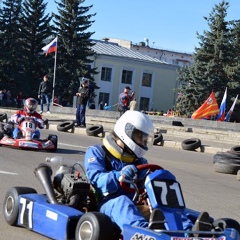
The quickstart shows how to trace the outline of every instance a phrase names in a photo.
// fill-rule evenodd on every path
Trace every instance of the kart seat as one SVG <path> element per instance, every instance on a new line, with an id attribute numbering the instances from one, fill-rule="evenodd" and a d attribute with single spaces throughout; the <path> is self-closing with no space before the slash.
<path id="1" fill-rule="evenodd" d="M 152 213 L 151 213 L 149 221 L 149 226 L 148 224 L 149 229 L 159 229 L 164 230 L 166 229 L 164 223 L 166 222 L 165 217 L 162 211 L 158 209 L 153 209 Z"/>
<path id="2" fill-rule="evenodd" d="M 202 212 L 198 217 L 194 224 L 193 228 L 192 226 L 192 231 L 211 231 L 213 227 L 212 226 L 209 215 L 207 212 Z M 200 234 L 196 234 L 198 233 L 194 234 L 193 233 L 194 237 L 201 237 Z M 205 236 L 206 238 L 206 235 Z"/>

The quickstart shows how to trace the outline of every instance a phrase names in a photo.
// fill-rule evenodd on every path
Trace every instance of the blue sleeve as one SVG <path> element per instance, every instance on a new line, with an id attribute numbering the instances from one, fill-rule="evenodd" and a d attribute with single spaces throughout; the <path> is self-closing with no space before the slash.
<path id="1" fill-rule="evenodd" d="M 105 153 L 101 146 L 100 145 L 96 145 L 88 148 L 86 152 L 84 162 L 86 173 L 87 176 L 90 182 L 98 192 L 104 196 L 114 193 L 120 189 L 119 181 L 118 181 L 116 172 L 115 170 L 109 171 L 106 168 L 106 161 Z"/>

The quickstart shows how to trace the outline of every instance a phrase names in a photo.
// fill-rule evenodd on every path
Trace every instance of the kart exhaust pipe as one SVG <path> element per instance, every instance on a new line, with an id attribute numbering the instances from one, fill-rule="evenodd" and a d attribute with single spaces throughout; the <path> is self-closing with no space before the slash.
<path id="1" fill-rule="evenodd" d="M 51 204 L 58 204 L 54 190 L 52 186 L 51 176 L 52 174 L 52 168 L 48 165 L 44 163 L 40 163 L 38 167 L 35 168 L 34 173 L 36 177 L 40 182 L 42 185 L 44 189 L 48 199 Z"/>

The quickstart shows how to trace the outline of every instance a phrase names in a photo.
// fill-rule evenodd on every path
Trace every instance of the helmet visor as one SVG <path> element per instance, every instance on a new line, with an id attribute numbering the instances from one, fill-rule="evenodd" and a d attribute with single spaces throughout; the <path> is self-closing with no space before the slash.
<path id="1" fill-rule="evenodd" d="M 153 136 L 151 136 L 137 129 L 134 129 L 132 135 L 132 139 L 134 142 L 145 150 L 148 150 L 148 144 L 152 145 L 153 141 Z"/>
<path id="2" fill-rule="evenodd" d="M 148 150 L 148 144 L 151 144 L 152 146 L 153 140 L 153 136 L 152 136 L 149 134 L 145 133 L 142 131 L 138 129 L 130 123 L 127 123 L 125 127 L 125 132 L 128 137 L 139 146 L 145 150 Z"/>

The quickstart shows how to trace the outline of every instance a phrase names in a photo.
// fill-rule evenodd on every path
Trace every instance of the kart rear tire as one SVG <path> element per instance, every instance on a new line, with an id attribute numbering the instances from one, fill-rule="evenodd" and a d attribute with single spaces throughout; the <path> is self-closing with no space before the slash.
<path id="1" fill-rule="evenodd" d="M 86 131 L 87 135 L 90 136 L 98 136 L 98 134 L 103 133 L 103 126 L 101 125 L 94 125 L 92 126 L 87 128 Z"/>
<path id="2" fill-rule="evenodd" d="M 62 123 L 57 125 L 57 130 L 59 131 L 66 132 L 71 129 L 73 129 L 74 125 L 74 121 L 66 121 L 62 122 Z"/>
<path id="3" fill-rule="evenodd" d="M 4 218 L 7 223 L 12 226 L 16 226 L 19 212 L 18 199 L 19 195 L 24 194 L 37 193 L 35 189 L 28 187 L 13 187 L 9 189 L 8 190 L 5 196 L 3 204 L 3 208 Z"/>
<path id="4" fill-rule="evenodd" d="M 192 151 L 200 147 L 201 147 L 201 140 L 197 138 L 190 138 L 192 139 L 187 139 L 183 141 L 182 141 L 181 145 L 183 150 L 187 150 Z"/>
<path id="5" fill-rule="evenodd" d="M 229 218 L 218 218 L 220 219 L 216 219 L 213 223 L 213 225 L 216 230 L 223 231 L 227 228 L 233 228 L 237 230 L 240 235 L 240 225 L 236 220 Z"/>
<path id="6" fill-rule="evenodd" d="M 153 145 L 157 145 L 158 143 L 162 143 L 163 137 L 161 133 L 156 133 L 155 132 L 154 137 Z"/>
<path id="7" fill-rule="evenodd" d="M 4 131 L 3 133 L 0 129 L 0 141 L 4 136 Z"/>
<path id="8" fill-rule="evenodd" d="M 84 239 L 93 240 L 113 240 L 114 238 L 114 226 L 110 218 L 106 215 L 102 213 L 98 212 L 87 212 L 80 218 L 77 224 L 75 232 L 75 239 L 78 240 Z"/>
<path id="9" fill-rule="evenodd" d="M 56 152 L 55 151 L 57 150 L 58 142 L 58 136 L 57 135 L 49 134 L 48 139 L 48 140 L 52 141 L 53 145 L 54 145 L 54 149 L 50 151 Z"/>
<path id="10" fill-rule="evenodd" d="M 3 122 L 5 120 L 6 123 L 8 119 L 8 118 L 6 113 L 0 113 L 0 122 Z"/>

